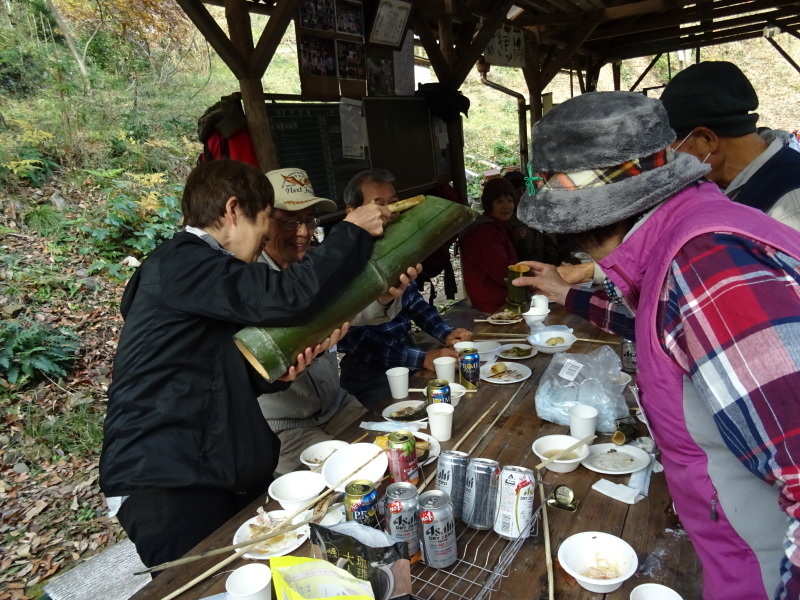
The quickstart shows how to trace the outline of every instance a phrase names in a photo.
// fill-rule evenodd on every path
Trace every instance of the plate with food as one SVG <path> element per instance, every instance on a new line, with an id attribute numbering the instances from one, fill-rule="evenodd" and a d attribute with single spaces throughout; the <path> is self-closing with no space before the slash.
<path id="1" fill-rule="evenodd" d="M 414 421 L 427 419 L 426 405 L 426 401 L 403 401 L 392 404 L 382 411 L 382 415 L 386 420 L 395 421 Z"/>
<path id="2" fill-rule="evenodd" d="M 612 443 L 596 444 L 589 447 L 589 455 L 581 464 L 588 469 L 602 474 L 617 475 L 634 473 L 648 466 L 651 460 L 651 456 L 639 448 L 629 445 L 618 446 Z"/>
<path id="3" fill-rule="evenodd" d="M 497 325 L 506 325 L 521 322 L 523 319 L 522 315 L 508 310 L 504 310 L 491 315 L 486 319 L 489 323 Z"/>
<path id="4" fill-rule="evenodd" d="M 310 537 L 310 528 L 307 523 L 297 528 L 268 539 L 247 550 L 243 557 L 250 559 L 262 560 L 285 555 L 295 550 L 305 542 Z M 288 511 L 280 510 L 264 512 L 263 508 L 259 508 L 257 516 L 247 520 L 236 532 L 233 539 L 233 544 L 238 544 L 264 534 L 277 525 L 284 519 L 292 514 Z M 292 523 L 299 523 L 310 517 L 310 511 L 305 511 L 293 519 Z M 235 551 L 242 552 L 242 548 Z"/>
<path id="5" fill-rule="evenodd" d="M 500 347 L 498 354 L 498 356 L 504 359 L 519 360 L 523 360 L 534 356 L 538 353 L 532 346 L 525 344 L 507 344 Z"/>
<path id="6" fill-rule="evenodd" d="M 520 382 L 529 378 L 532 373 L 531 369 L 522 364 L 514 363 L 508 365 L 502 362 L 496 362 L 484 365 L 480 368 L 481 379 L 488 382 L 502 384 L 508 384 Z"/>

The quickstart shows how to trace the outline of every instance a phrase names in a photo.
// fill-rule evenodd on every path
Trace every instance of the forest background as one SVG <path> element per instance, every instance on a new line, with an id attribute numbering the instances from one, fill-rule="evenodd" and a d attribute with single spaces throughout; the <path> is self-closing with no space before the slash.
<path id="1" fill-rule="evenodd" d="M 220 97 L 238 89 L 237 82 L 172 0 L 0 0 L 0 349 L 0 600 L 38 598 L 46 581 L 125 536 L 116 521 L 105 516 L 97 469 L 111 366 L 121 324 L 117 305 L 132 267 L 179 227 L 181 185 L 200 152 L 196 131 L 197 118 Z M 703 60 L 733 60 L 749 77 L 760 95 L 760 124 L 792 131 L 799 127 L 800 75 L 762 39 L 702 50 Z M 517 164 L 517 107 L 514 99 L 482 86 L 474 71 L 460 89 L 473 103 L 465 125 L 467 168 L 478 173 L 488 168 L 486 162 L 503 166 Z M 299 93 L 296 41 L 290 26 L 263 80 L 266 92 Z M 676 53 L 662 59 L 640 85 L 656 88 L 694 57 L 689 52 L 682 62 Z M 528 95 L 520 71 L 493 67 L 489 79 Z M 627 89 L 645 69 L 651 58 L 626 61 L 622 68 L 623 89 Z M 548 88 L 557 104 L 570 96 L 570 77 L 560 74 Z M 776 39 L 800 63 L 800 41 L 783 33 Z M 612 89 L 610 67 L 602 70 L 599 90 Z M 266 18 L 254 17 L 253 27 L 260 33 Z"/>

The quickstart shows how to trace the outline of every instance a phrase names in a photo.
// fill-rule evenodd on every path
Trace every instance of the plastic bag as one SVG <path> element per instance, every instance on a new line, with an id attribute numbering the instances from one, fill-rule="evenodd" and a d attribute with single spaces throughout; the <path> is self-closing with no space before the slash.
<path id="1" fill-rule="evenodd" d="M 371 586 L 368 581 L 359 580 L 346 571 L 335 566 L 326 561 L 292 556 L 283 556 L 270 558 L 275 593 L 276 597 L 283 600 L 319 600 L 327 598 L 350 600 L 374 600 Z"/>
<path id="2" fill-rule="evenodd" d="M 590 354 L 574 354 L 562 353 L 554 354 L 550 364 L 543 375 L 535 396 L 536 411 L 540 418 L 565 426 L 569 425 L 569 409 L 577 403 L 592 406 L 598 410 L 596 430 L 601 433 L 614 433 L 617 420 L 629 416 L 629 410 L 622 395 L 627 377 L 621 370 L 621 362 L 618 354 L 609 347 L 604 345 Z"/>
<path id="3" fill-rule="evenodd" d="M 412 592 L 409 557 L 407 543 L 379 530 L 354 522 L 346 522 L 329 528 L 312 523 L 311 528 L 312 556 L 324 559 L 346 570 L 355 577 L 369 581 L 375 596 L 378 600 L 388 600 Z"/>

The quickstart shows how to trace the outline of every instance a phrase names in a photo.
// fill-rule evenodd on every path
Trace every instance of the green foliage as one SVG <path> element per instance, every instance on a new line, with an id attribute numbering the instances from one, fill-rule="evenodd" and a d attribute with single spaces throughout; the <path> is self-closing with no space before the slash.
<path id="1" fill-rule="evenodd" d="M 81 342 L 75 333 L 67 329 L 55 329 L 35 321 L 24 318 L 0 322 L 0 375 L 13 387 L 20 388 L 33 380 L 38 372 L 53 377 L 65 376 L 77 357 Z"/>
<path id="2" fill-rule="evenodd" d="M 0 183 L 12 186 L 25 184 L 34 187 L 40 187 L 54 172 L 59 165 L 54 161 L 53 137 L 50 133 L 40 130 L 27 121 L 15 119 L 8 119 L 9 130 L 5 132 L 0 145 Z"/>
<path id="3" fill-rule="evenodd" d="M 15 45 L 0 45 L 0 92 L 13 97 L 23 98 L 33 94 L 42 88 L 46 80 L 46 62 L 43 56 L 36 51 Z"/>
<path id="4" fill-rule="evenodd" d="M 45 205 L 36 205 L 26 210 L 23 216 L 26 225 L 40 235 L 45 236 L 59 231 L 63 225 L 63 217 L 60 211 L 52 207 Z"/>

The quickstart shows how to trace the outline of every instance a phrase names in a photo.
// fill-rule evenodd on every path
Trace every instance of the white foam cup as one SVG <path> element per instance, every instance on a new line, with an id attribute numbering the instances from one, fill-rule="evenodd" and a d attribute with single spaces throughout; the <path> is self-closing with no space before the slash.
<path id="1" fill-rule="evenodd" d="M 389 383 L 391 394 L 394 399 L 402 399 L 408 397 L 409 383 L 409 369 L 405 367 L 395 367 L 386 371 L 386 375 Z"/>
<path id="2" fill-rule="evenodd" d="M 428 405 L 427 410 L 431 435 L 437 440 L 441 442 L 447 441 L 451 438 L 454 407 L 450 404 L 444 403 L 436 403 Z"/>
<path id="3" fill-rule="evenodd" d="M 577 404 L 569 408 L 569 413 L 570 435 L 581 440 L 596 433 L 596 423 L 598 415 L 598 410 L 592 406 Z"/>
<path id="4" fill-rule="evenodd" d="M 433 360 L 437 379 L 441 379 L 445 380 L 449 383 L 455 383 L 455 372 L 456 358 L 448 356 L 444 357 L 439 357 Z"/>
<path id="5" fill-rule="evenodd" d="M 270 568 L 266 565 L 262 564 L 248 564 L 234 570 L 227 579 L 225 585 L 228 600 L 271 600 L 271 581 L 272 577 Z"/>

